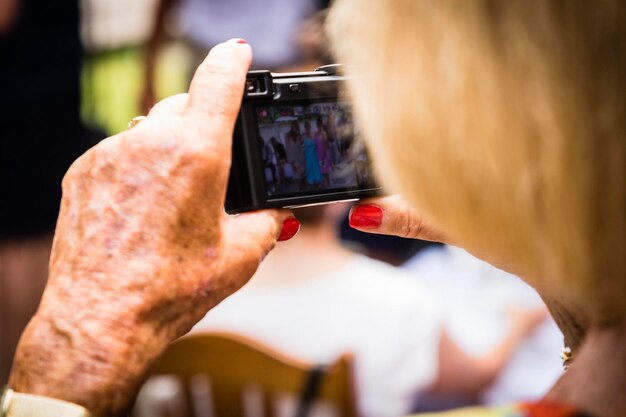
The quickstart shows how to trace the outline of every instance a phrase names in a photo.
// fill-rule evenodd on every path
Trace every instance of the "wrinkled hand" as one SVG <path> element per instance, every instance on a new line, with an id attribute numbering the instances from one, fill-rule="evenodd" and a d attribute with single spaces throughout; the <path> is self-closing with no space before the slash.
<path id="1" fill-rule="evenodd" d="M 22 337 L 16 356 L 10 384 L 16 391 L 44 395 L 78 403 L 101 415 L 118 414 L 127 407 L 148 367 L 172 340 L 184 334 L 212 307 L 246 283 L 278 238 L 284 220 L 292 216 L 288 211 L 267 210 L 233 217 L 226 215 L 223 208 L 230 163 L 231 139 L 252 54 L 248 45 L 231 41 L 215 47 L 196 73 L 188 94 L 174 96 L 157 104 L 145 120 L 132 129 L 103 141 L 75 162 L 63 180 L 63 197 L 51 259 L 49 280 L 39 310 Z"/>

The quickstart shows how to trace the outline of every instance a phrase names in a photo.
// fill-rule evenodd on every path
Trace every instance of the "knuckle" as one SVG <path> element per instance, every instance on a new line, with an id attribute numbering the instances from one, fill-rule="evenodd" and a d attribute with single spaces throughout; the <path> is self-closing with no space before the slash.
<path id="1" fill-rule="evenodd" d="M 158 102 L 150 109 L 149 114 L 163 113 L 168 112 L 174 114 L 179 114 L 184 108 L 187 102 L 188 98 L 188 93 L 180 93 L 175 95 L 168 97 Z"/>
<path id="2" fill-rule="evenodd" d="M 229 117 L 233 116 L 236 112 L 237 107 L 236 103 L 241 99 L 243 86 L 243 79 L 237 76 L 238 72 L 232 63 L 224 60 L 212 60 L 202 64 L 198 69 L 198 71 L 193 81 L 194 85 L 193 89 L 204 91 L 200 98 L 196 97 L 196 101 L 200 100 L 205 102 L 199 108 L 208 116 L 225 116 Z"/>
<path id="3" fill-rule="evenodd" d="M 424 224 L 421 218 L 420 218 L 413 213 L 409 207 L 403 207 L 400 213 L 399 218 L 399 235 L 404 238 L 420 238 L 424 231 Z"/>
<path id="4" fill-rule="evenodd" d="M 199 66 L 198 70 L 207 74 L 202 75 L 208 75 L 225 76 L 229 75 L 233 68 L 233 64 L 228 60 L 224 59 L 208 58 Z"/>
<path id="5" fill-rule="evenodd" d="M 75 168 L 74 169 L 75 162 L 65 174 L 62 179 L 61 185 L 62 193 L 65 197 L 70 191 L 74 180 L 73 180 Z"/>
<path id="6" fill-rule="evenodd" d="M 70 166 L 63 177 L 61 184 L 62 191 L 64 194 L 70 192 L 76 183 L 85 177 L 88 172 L 94 156 L 97 151 L 98 144 L 96 146 L 85 153 L 75 160 Z"/>
<path id="7" fill-rule="evenodd" d="M 237 74 L 236 68 L 231 61 L 225 60 L 206 60 L 198 69 L 199 76 L 197 78 L 206 83 L 211 83 L 211 87 L 217 91 L 231 91 L 239 86 L 240 80 L 234 75 Z"/>
<path id="8" fill-rule="evenodd" d="M 419 223 L 416 225 L 414 222 L 413 216 L 409 210 L 405 208 L 401 217 L 403 218 L 402 237 L 407 238 L 415 237 L 418 234 L 415 232 L 419 231 Z"/>
<path id="9" fill-rule="evenodd" d="M 411 223 L 411 231 L 412 235 L 411 236 L 415 238 L 421 238 L 425 237 L 425 231 L 426 229 L 424 223 L 421 219 L 417 219 L 413 216 L 414 220 Z"/>
<path id="10" fill-rule="evenodd" d="M 199 186 L 214 188 L 226 181 L 228 177 L 229 167 L 226 158 L 221 158 L 209 150 L 205 146 L 194 144 L 187 144 L 174 158 L 173 165 L 173 169 L 178 177 L 182 178 L 193 179 L 194 183 Z"/>

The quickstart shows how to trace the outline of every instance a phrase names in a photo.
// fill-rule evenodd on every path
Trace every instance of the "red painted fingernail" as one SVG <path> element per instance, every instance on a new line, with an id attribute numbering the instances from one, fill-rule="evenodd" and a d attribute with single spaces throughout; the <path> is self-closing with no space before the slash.
<path id="1" fill-rule="evenodd" d="M 248 42 L 244 39 L 241 38 L 237 38 L 232 40 L 236 42 L 236 43 L 243 44 L 247 44 Z"/>
<path id="2" fill-rule="evenodd" d="M 298 232 L 300 228 L 300 224 L 298 220 L 294 217 L 290 217 L 284 221 L 283 225 L 278 241 L 283 241 L 288 240 L 295 236 Z"/>
<path id="3" fill-rule="evenodd" d="M 349 223 L 351 227 L 356 228 L 377 228 L 382 224 L 383 212 L 381 208 L 373 205 L 363 205 L 357 207 L 353 209 L 349 219 Z"/>

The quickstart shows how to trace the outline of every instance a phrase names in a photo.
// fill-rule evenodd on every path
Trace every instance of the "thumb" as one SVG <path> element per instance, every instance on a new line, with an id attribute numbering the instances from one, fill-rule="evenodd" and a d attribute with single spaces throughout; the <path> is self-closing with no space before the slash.
<path id="1" fill-rule="evenodd" d="M 289 210 L 260 210 L 262 211 L 249 212 L 229 217 L 225 224 L 225 230 L 227 253 L 228 259 L 226 264 L 234 266 L 236 270 L 242 270 L 247 277 L 252 276 L 260 263 L 273 248 L 278 241 L 291 239 L 298 232 L 300 224 Z"/>
<path id="2" fill-rule="evenodd" d="M 232 40 L 216 45 L 211 51 L 196 71 L 190 85 L 188 103 L 185 114 L 195 119 L 202 125 L 210 123 L 212 128 L 218 131 L 225 129 L 232 130 L 241 105 L 247 72 L 252 60 L 252 52 L 250 46 L 244 41 L 240 39 L 232 39 Z M 230 143 L 224 145 L 230 149 Z"/>

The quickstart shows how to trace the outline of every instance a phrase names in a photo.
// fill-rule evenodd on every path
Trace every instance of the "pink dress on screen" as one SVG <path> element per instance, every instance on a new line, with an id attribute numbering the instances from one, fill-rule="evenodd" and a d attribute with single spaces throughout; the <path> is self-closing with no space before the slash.
<path id="1" fill-rule="evenodd" d="M 327 142 L 324 138 L 322 132 L 316 132 L 314 136 L 316 143 L 316 147 L 317 151 L 318 159 L 320 163 L 320 170 L 322 174 L 328 174 L 330 170 L 331 166 L 331 160 Z"/>

